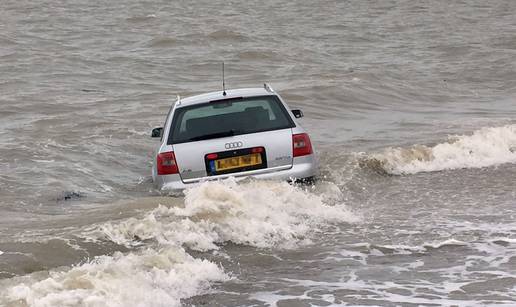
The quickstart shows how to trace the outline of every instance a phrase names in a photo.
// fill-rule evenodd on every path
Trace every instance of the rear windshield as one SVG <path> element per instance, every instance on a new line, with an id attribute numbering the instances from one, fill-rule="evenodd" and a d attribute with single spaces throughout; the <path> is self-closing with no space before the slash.
<path id="1" fill-rule="evenodd" d="M 283 105 L 276 96 L 258 96 L 260 97 L 237 98 L 215 101 L 208 103 L 179 108 L 175 112 L 171 129 L 168 140 L 168 144 L 173 144 L 243 134 L 290 128 L 295 126 Z"/>

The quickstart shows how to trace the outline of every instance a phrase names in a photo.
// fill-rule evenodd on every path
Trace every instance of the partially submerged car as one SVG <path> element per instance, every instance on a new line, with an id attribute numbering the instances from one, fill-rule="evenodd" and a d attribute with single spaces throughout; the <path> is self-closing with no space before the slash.
<path id="1" fill-rule="evenodd" d="M 154 183 L 161 189 L 174 190 L 184 189 L 201 181 L 220 179 L 230 177 L 244 177 L 249 176 L 262 179 L 273 179 L 293 181 L 313 179 L 316 174 L 316 162 L 312 145 L 309 136 L 296 120 L 304 115 L 300 110 L 291 110 L 279 95 L 265 84 L 263 88 L 251 88 L 212 92 L 177 100 L 168 113 L 164 127 L 153 129 L 152 136 L 162 138 L 157 148 L 152 171 Z"/>

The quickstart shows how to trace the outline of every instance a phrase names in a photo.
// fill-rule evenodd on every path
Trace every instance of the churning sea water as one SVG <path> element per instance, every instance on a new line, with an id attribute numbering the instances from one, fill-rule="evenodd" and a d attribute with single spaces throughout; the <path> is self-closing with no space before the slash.
<path id="1" fill-rule="evenodd" d="M 258 2 L 214 1 L 103 1 L 3 0 L 0 7 L 0 306 L 459 306 L 516 306 L 516 35 L 516 1 L 507 0 L 481 1 L 262 1 Z M 259 86 L 268 81 L 292 106 L 304 109 L 303 125 L 310 133 L 320 161 L 320 180 L 312 186 L 293 186 L 283 182 L 253 180 L 208 182 L 174 195 L 154 190 L 150 174 L 155 143 L 149 130 L 162 124 L 174 98 L 221 88 L 220 62 L 226 61 L 226 83 L 230 88 Z"/>

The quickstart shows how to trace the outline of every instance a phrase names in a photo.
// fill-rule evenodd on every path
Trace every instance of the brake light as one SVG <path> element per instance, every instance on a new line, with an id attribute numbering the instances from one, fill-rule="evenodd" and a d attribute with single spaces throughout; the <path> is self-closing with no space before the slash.
<path id="1" fill-rule="evenodd" d="M 218 158 L 218 154 L 216 153 L 213 153 L 206 155 L 206 159 L 210 160 L 214 160 Z"/>
<path id="2" fill-rule="evenodd" d="M 253 153 L 261 153 L 265 150 L 264 149 L 263 147 L 254 147 L 256 148 L 252 148 L 251 151 Z"/>
<path id="3" fill-rule="evenodd" d="M 312 154 L 312 147 L 309 136 L 305 133 L 300 133 L 302 134 L 295 134 L 292 136 L 293 144 L 293 157 L 305 156 L 306 155 Z"/>
<path id="4" fill-rule="evenodd" d="M 169 152 L 166 152 L 158 154 L 157 159 L 157 169 L 158 175 L 162 175 L 175 174 L 179 172 L 174 153 L 173 151 Z"/>

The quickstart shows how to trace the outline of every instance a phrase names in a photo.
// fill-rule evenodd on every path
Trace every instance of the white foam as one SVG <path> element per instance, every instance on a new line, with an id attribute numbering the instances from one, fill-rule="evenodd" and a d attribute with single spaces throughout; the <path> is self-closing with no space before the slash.
<path id="1" fill-rule="evenodd" d="M 206 260 L 194 259 L 180 248 L 169 247 L 161 250 L 148 249 L 138 253 L 123 254 L 118 252 L 111 256 L 101 256 L 88 263 L 73 268 L 67 271 L 57 271 L 51 272 L 48 278 L 41 280 L 30 280 L 8 288 L 5 293 L 1 293 L 0 305 L 4 303 L 8 304 L 15 301 L 32 307 L 64 306 L 180 306 L 180 299 L 190 297 L 205 292 L 209 287 L 209 283 L 215 281 L 223 281 L 229 278 L 217 265 Z"/>
<path id="2" fill-rule="evenodd" d="M 382 168 L 389 173 L 396 174 L 407 174 L 465 168 L 478 168 L 485 167 L 507 163 L 516 163 L 516 125 L 507 125 L 501 127 L 483 128 L 474 132 L 472 135 L 462 135 L 449 137 L 447 142 L 441 143 L 431 147 L 423 145 L 415 145 L 409 148 L 388 148 L 383 153 L 374 155 L 373 160 L 379 161 Z"/>
<path id="3" fill-rule="evenodd" d="M 0 251 L 0 255 L 1 255 L 5 252 Z"/>
<path id="4" fill-rule="evenodd" d="M 39 163 L 53 163 L 56 161 L 54 160 L 44 160 L 30 159 L 34 162 Z"/>
<path id="5" fill-rule="evenodd" d="M 504 264 L 509 263 L 515 256 L 516 251 L 514 247 L 514 243 L 516 242 L 516 239 L 510 238 L 498 237 L 490 239 L 488 242 L 476 242 L 471 246 L 482 254 L 481 256 L 471 255 L 466 258 L 469 260 L 476 260 L 481 261 L 489 264 L 491 268 L 497 268 Z M 508 245 L 507 246 L 496 244 L 502 242 Z"/>
<path id="6" fill-rule="evenodd" d="M 48 279 L 29 278 L 28 282 L 15 281 L 3 294 L 0 289 L 0 297 L 6 297 L 9 302 L 20 300 L 31 306 L 179 306 L 180 299 L 201 294 L 209 288 L 210 282 L 230 279 L 222 269 L 212 262 L 194 258 L 185 252 L 184 247 L 201 251 L 219 249 L 218 243 L 229 241 L 258 247 L 287 246 L 309 241 L 309 235 L 333 223 L 352 222 L 359 220 L 342 205 L 325 205 L 323 198 L 283 182 L 252 181 L 238 184 L 232 179 L 221 182 L 206 182 L 185 192 L 184 207 L 167 207 L 162 205 L 142 215 L 115 222 L 108 222 L 85 229 L 82 235 L 91 240 L 107 240 L 133 248 L 139 248 L 143 251 L 124 254 L 118 252 L 111 256 L 102 256 L 82 265 L 63 271 L 52 271 Z"/>
<path id="7" fill-rule="evenodd" d="M 346 259 L 349 259 L 354 260 L 362 264 L 363 265 L 367 265 L 366 258 L 367 260 L 368 255 L 365 254 L 360 252 L 348 250 L 341 250 L 339 254 Z"/>
<path id="8" fill-rule="evenodd" d="M 106 223 L 89 232 L 89 237 L 95 239 L 108 239 L 116 243 L 128 246 L 138 245 L 143 240 L 154 240 L 162 244 L 172 244 L 183 245 L 193 249 L 202 251 L 218 249 L 216 244 L 229 241 L 236 243 L 265 248 L 274 246 L 289 247 L 301 242 L 309 242 L 309 235 L 333 223 L 354 222 L 360 220 L 343 205 L 330 206 L 324 203 L 322 197 L 315 195 L 283 182 L 255 181 L 238 184 L 233 179 L 217 182 L 206 182 L 185 192 L 184 207 L 170 207 L 160 206 L 139 219 L 133 218 L 117 223 Z"/>
<path id="9" fill-rule="evenodd" d="M 348 291 L 367 292 L 366 295 L 357 294 L 353 295 L 359 303 L 361 299 L 367 299 L 367 305 L 352 304 L 355 306 L 368 306 L 372 304 L 380 306 L 405 304 L 418 305 L 463 306 L 484 306 L 489 303 L 494 304 L 491 300 L 474 299 L 468 298 L 449 298 L 451 292 L 464 292 L 461 288 L 469 283 L 467 282 L 457 282 L 443 281 L 441 284 L 431 288 L 433 295 L 429 296 L 421 295 L 418 290 L 428 291 L 432 284 L 422 280 L 415 280 L 410 285 L 402 282 L 368 282 L 358 279 L 357 275 L 354 271 L 350 271 L 348 280 L 345 278 L 339 281 L 331 282 L 309 280 L 281 279 L 296 287 L 296 291 L 300 287 L 305 289 L 304 293 L 296 296 L 285 294 L 285 291 L 256 292 L 250 295 L 250 298 L 264 303 L 269 306 L 278 306 L 279 302 L 290 299 L 307 300 L 322 300 L 326 301 L 328 306 L 343 306 L 348 304 L 337 302 L 336 298 L 331 293 L 336 289 L 344 289 Z M 495 302 L 496 306 L 514 306 L 514 302 L 509 299 L 500 299 Z M 404 290 L 410 294 L 399 294 L 392 291 L 394 289 Z M 330 292 L 324 296 L 323 292 Z M 311 294 L 316 292 L 316 296 Z"/>
<path id="10" fill-rule="evenodd" d="M 432 248 L 437 249 L 446 246 L 464 246 L 469 244 L 467 243 L 459 240 L 453 239 L 446 239 L 448 240 L 434 242 L 422 244 L 424 245 L 422 246 L 428 249 L 428 248 Z"/>
<path id="11" fill-rule="evenodd" d="M 424 242 L 423 244 L 414 246 L 410 245 L 397 244 L 391 245 L 378 245 L 379 247 L 384 248 L 391 250 L 396 254 L 403 254 L 422 253 L 428 251 L 428 249 L 437 249 L 446 246 L 465 246 L 469 244 L 460 240 L 452 239 L 446 239 L 448 240 L 429 242 Z"/>

